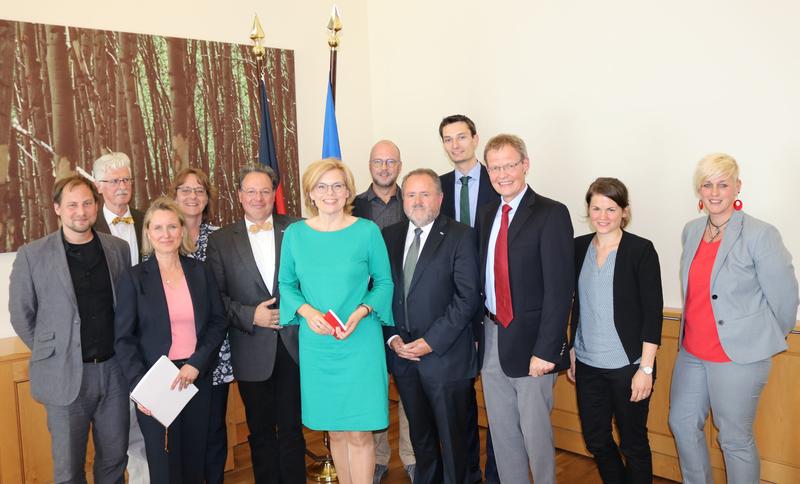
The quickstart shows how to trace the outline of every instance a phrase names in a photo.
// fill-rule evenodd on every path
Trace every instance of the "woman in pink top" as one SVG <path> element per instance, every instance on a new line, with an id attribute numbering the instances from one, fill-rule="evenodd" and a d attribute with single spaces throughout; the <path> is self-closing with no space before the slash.
<path id="1" fill-rule="evenodd" d="M 677 445 L 683 481 L 688 484 L 713 482 L 706 440 L 703 429 L 710 409 L 719 432 L 719 440 L 725 461 L 728 483 L 758 483 L 760 478 L 760 461 L 753 434 L 753 426 L 759 398 L 769 374 L 772 356 L 787 349 L 785 338 L 795 325 L 798 305 L 798 285 L 789 255 L 776 228 L 741 211 L 742 203 L 738 196 L 742 186 L 736 161 L 728 155 L 716 152 L 699 161 L 695 174 L 695 189 L 700 199 L 698 208 L 707 215 L 687 223 L 683 233 L 683 254 L 681 260 L 681 276 L 684 298 L 684 311 L 681 328 L 680 350 L 675 364 L 671 389 L 669 423 Z"/>
<path id="2" fill-rule="evenodd" d="M 211 398 L 211 374 L 218 350 L 224 338 L 227 324 L 221 299 L 211 270 L 203 262 L 184 256 L 195 251 L 195 245 L 191 240 L 182 214 L 173 199 L 162 197 L 152 203 L 144 218 L 143 254 L 151 256 L 124 274 L 117 283 L 115 326 L 115 350 L 132 390 L 147 371 L 162 355 L 166 355 L 181 369 L 171 387 L 180 392 L 193 383 L 199 391 L 170 426 L 167 440 L 164 427 L 152 417 L 147 409 L 139 405 L 137 416 L 144 437 L 151 483 L 202 483 Z"/>

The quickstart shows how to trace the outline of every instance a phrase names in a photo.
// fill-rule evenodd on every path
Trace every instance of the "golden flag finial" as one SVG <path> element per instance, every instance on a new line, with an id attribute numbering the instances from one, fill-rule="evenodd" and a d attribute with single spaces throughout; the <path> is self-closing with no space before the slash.
<path id="1" fill-rule="evenodd" d="M 334 4 L 331 9 L 331 13 L 327 28 L 330 32 L 329 36 L 328 43 L 331 49 L 336 49 L 338 45 L 339 41 L 338 37 L 339 33 L 342 29 L 342 23 L 338 8 L 336 4 Z"/>
<path id="2" fill-rule="evenodd" d="M 255 56 L 260 60 L 264 57 L 265 53 L 265 49 L 263 45 L 263 39 L 265 38 L 265 34 L 258 17 L 256 13 L 253 23 L 249 36 L 253 43 L 252 51 Z"/>

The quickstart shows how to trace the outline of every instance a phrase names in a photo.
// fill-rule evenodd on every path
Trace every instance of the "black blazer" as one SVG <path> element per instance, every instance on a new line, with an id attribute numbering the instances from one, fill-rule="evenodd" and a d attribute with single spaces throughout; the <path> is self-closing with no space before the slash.
<path id="1" fill-rule="evenodd" d="M 115 309 L 115 351 L 131 390 L 158 359 L 163 355 L 167 355 L 172 344 L 168 308 L 157 260 L 153 257 L 127 270 L 117 282 L 117 305 Z M 203 262 L 181 255 L 180 260 L 189 289 L 193 305 L 197 338 L 196 348 L 187 363 L 198 369 L 202 378 L 210 370 L 216 360 L 217 353 L 226 333 L 227 324 L 222 303 L 213 273 Z"/>
<path id="2" fill-rule="evenodd" d="M 651 241 L 624 231 L 618 248 L 614 270 L 613 293 L 614 323 L 630 364 L 642 356 L 642 343 L 646 342 L 660 345 L 663 317 L 663 299 L 659 260 Z M 589 246 L 595 234 L 591 233 L 575 238 L 575 289 L 570 329 L 572 346 L 580 321 L 580 306 L 578 286 L 578 280 Z"/>
<path id="3" fill-rule="evenodd" d="M 531 356 L 556 364 L 554 372 L 568 368 L 567 327 L 574 286 L 574 254 L 573 231 L 568 209 L 561 203 L 539 195 L 528 187 L 510 224 L 508 237 L 509 271 L 514 318 L 507 329 L 497 324 L 499 356 L 501 367 L 506 375 L 513 378 L 528 376 Z M 487 271 L 494 269 L 487 266 L 487 253 L 492 226 L 501 201 L 499 197 L 479 210 L 481 281 L 481 289 L 485 288 Z"/>
<path id="4" fill-rule="evenodd" d="M 455 219 L 455 195 L 454 191 L 455 177 L 455 170 L 439 176 L 442 187 L 443 197 L 443 202 L 441 208 L 441 213 Z M 477 205 L 475 209 L 476 214 L 480 211 L 480 208 L 486 204 L 499 198 L 499 194 L 495 190 L 491 182 L 487 171 L 485 167 L 482 163 L 478 162 L 480 166 L 480 175 Z M 474 221 L 477 227 L 479 219 L 477 214 Z"/>
<path id="5" fill-rule="evenodd" d="M 394 351 L 387 349 L 389 367 L 393 374 L 401 376 L 415 366 L 422 377 L 440 382 L 474 378 L 477 374 L 478 365 L 471 320 L 481 303 L 478 281 L 478 257 L 474 230 L 440 213 L 435 221 L 420 254 L 409 292 L 408 305 L 404 304 L 403 258 L 409 222 L 401 222 L 385 228 L 382 233 L 387 246 L 394 285 L 393 310 L 395 326 L 383 326 L 385 340 L 397 333 L 406 343 L 423 337 L 434 351 L 415 362 L 398 357 Z"/>
<path id="6" fill-rule="evenodd" d="M 256 306 L 262 302 L 277 297 L 273 308 L 279 308 L 278 272 L 283 234 L 288 226 L 299 219 L 290 216 L 273 214 L 275 244 L 275 271 L 272 294 L 268 289 L 257 267 L 244 220 L 233 223 L 216 231 L 210 236 L 207 251 L 207 262 L 213 271 L 218 284 L 230 326 L 229 335 L 231 347 L 231 360 L 235 378 L 245 381 L 264 381 L 270 378 L 274 368 L 276 351 L 279 337 L 295 362 L 299 362 L 298 343 L 299 325 L 286 326 L 279 330 L 260 327 L 252 324 Z"/>
<path id="7" fill-rule="evenodd" d="M 134 221 L 134 226 L 135 234 L 139 251 L 141 254 L 142 244 L 142 237 L 144 213 L 129 206 L 130 213 Z M 96 221 L 93 227 L 96 231 L 111 234 L 111 232 L 103 212 L 103 207 L 101 204 L 98 208 L 98 212 Z"/>

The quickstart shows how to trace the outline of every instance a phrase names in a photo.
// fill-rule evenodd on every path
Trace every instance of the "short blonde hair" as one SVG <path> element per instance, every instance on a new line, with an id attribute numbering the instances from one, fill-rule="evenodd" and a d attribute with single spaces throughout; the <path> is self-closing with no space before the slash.
<path id="1" fill-rule="evenodd" d="M 485 146 L 484 153 L 484 160 L 486 160 L 488 152 L 499 150 L 507 146 L 509 146 L 519 154 L 521 159 L 524 159 L 528 158 L 527 148 L 525 142 L 519 137 L 515 135 L 502 133 L 495 136 L 490 139 Z"/>
<path id="2" fill-rule="evenodd" d="M 701 159 L 698 163 L 694 173 L 694 188 L 698 194 L 702 184 L 708 179 L 732 177 L 734 182 L 739 181 L 739 168 L 735 159 L 729 155 L 722 153 L 712 153 Z"/>
<path id="3" fill-rule="evenodd" d="M 145 214 L 143 223 L 142 244 L 142 254 L 148 256 L 153 254 L 154 249 L 147 233 L 150 223 L 156 211 L 169 211 L 176 215 L 183 230 L 183 236 L 180 251 L 181 255 L 189 255 L 197 250 L 196 243 L 190 239 L 189 231 L 186 228 L 185 219 L 176 202 L 172 198 L 165 196 L 161 196 L 152 202 Z"/>
<path id="4" fill-rule="evenodd" d="M 312 163 L 306 170 L 302 178 L 302 185 L 304 200 L 304 204 L 307 210 L 314 216 L 318 215 L 318 210 L 310 196 L 315 187 L 324 174 L 332 170 L 340 170 L 343 174 L 346 187 L 349 192 L 344 209 L 345 213 L 350 214 L 352 211 L 352 205 L 355 198 L 355 188 L 354 179 L 352 173 L 346 165 L 340 160 L 333 158 L 327 158 Z"/>

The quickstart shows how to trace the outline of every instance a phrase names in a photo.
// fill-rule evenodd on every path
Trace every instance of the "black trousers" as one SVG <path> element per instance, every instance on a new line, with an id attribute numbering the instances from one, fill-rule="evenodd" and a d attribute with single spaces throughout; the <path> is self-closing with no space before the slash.
<path id="1" fill-rule="evenodd" d="M 585 364 L 577 360 L 576 365 L 576 386 L 578 407 L 585 443 L 588 450 L 593 455 L 604 483 L 623 483 L 627 484 L 652 483 L 652 457 L 647 434 L 647 421 L 649 409 L 650 397 L 638 402 L 631 402 L 631 381 L 639 366 L 635 364 L 616 369 L 600 369 Z M 620 444 L 618 447 L 612 436 L 612 417 L 615 417 L 620 437 Z M 625 459 L 623 463 L 620 451 Z"/>
<path id="2" fill-rule="evenodd" d="M 302 430 L 299 369 L 279 338 L 273 373 L 268 380 L 255 382 L 239 381 L 238 387 L 245 407 L 246 418 L 250 433 L 248 438 L 255 480 L 256 484 L 305 484 L 305 443 Z"/>
<path id="3" fill-rule="evenodd" d="M 211 395 L 211 374 L 196 379 L 194 383 L 199 391 L 189 402 L 169 427 L 166 439 L 164 426 L 154 418 L 137 411 L 138 422 L 143 435 L 151 482 L 162 484 L 202 484 L 204 480 L 204 465 L 210 409 Z"/>
<path id="4" fill-rule="evenodd" d="M 409 422 L 410 437 L 416 460 L 414 484 L 473 484 L 475 478 L 471 474 L 471 467 L 469 446 L 470 400 L 474 380 L 470 378 L 443 383 L 427 381 L 415 369 L 401 376 L 394 375 L 396 385 L 405 409 Z"/>
<path id="5" fill-rule="evenodd" d="M 224 480 L 224 469 L 227 456 L 227 434 L 226 421 L 227 405 L 230 383 L 222 383 L 218 385 L 212 385 L 211 392 L 210 413 L 205 465 L 205 472 L 206 484 L 222 484 Z"/>

